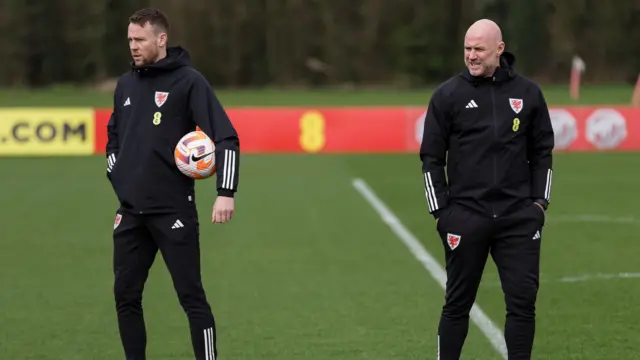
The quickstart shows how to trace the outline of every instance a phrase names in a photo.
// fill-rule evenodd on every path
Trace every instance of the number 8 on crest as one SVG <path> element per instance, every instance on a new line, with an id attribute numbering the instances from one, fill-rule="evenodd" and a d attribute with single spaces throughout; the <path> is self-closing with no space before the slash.
<path id="1" fill-rule="evenodd" d="M 153 116 L 153 124 L 156 125 L 156 126 L 160 124 L 161 120 L 162 114 L 161 112 L 155 112 Z"/>

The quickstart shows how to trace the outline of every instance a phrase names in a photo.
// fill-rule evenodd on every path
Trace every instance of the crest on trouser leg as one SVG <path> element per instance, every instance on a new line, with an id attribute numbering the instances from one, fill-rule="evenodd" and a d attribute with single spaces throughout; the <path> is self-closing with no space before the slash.
<path id="1" fill-rule="evenodd" d="M 114 226 L 114 230 L 118 227 L 121 222 L 122 216 L 121 214 L 117 214 L 116 218 L 115 219 Z"/>
<path id="2" fill-rule="evenodd" d="M 461 237 L 462 236 L 449 233 L 447 235 L 447 242 L 449 246 L 452 250 L 454 250 L 459 246 L 461 239 Z"/>

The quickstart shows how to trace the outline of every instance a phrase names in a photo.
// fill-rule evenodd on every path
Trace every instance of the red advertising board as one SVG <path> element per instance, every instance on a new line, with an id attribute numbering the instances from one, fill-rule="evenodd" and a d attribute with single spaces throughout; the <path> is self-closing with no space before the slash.
<path id="1" fill-rule="evenodd" d="M 549 110 L 555 137 L 555 151 L 560 152 L 589 151 L 635 151 L 640 150 L 640 108 L 636 107 L 551 107 Z M 416 127 L 415 140 L 409 150 L 418 150 L 421 137 L 421 125 L 424 119 L 419 119 Z"/>
<path id="2" fill-rule="evenodd" d="M 417 152 L 421 140 L 424 108 L 412 107 L 376 107 L 370 108 L 231 108 L 226 110 L 241 138 L 241 150 L 245 153 L 318 153 Z M 555 135 L 557 151 L 599 151 L 640 150 L 640 108 L 628 107 L 551 107 L 550 112 Z M 95 153 L 103 153 L 106 145 L 106 126 L 111 110 L 99 109 L 95 111 Z"/>

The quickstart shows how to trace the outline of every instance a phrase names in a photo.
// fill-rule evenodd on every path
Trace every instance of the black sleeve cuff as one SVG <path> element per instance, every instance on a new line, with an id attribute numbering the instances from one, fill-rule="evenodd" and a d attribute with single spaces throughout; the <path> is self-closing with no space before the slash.
<path id="1" fill-rule="evenodd" d="M 435 219 L 441 218 L 439 217 L 441 216 L 443 211 L 445 210 L 443 209 L 439 209 L 432 213 L 432 215 L 434 216 L 434 220 Z"/>
<path id="2" fill-rule="evenodd" d="M 226 189 L 218 189 L 218 196 L 230 197 L 234 197 L 235 193 L 234 191 Z"/>
<path id="3" fill-rule="evenodd" d="M 548 206 L 548 202 L 544 199 L 535 199 L 534 202 L 540 205 L 546 210 L 547 210 Z"/>

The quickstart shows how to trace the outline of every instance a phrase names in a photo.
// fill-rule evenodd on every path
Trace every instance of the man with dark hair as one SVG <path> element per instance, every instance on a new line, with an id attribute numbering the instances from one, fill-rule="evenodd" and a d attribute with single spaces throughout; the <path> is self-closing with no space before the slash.
<path id="1" fill-rule="evenodd" d="M 217 198 L 213 206 L 212 223 L 226 223 L 234 215 L 234 195 L 237 190 L 239 174 L 239 138 L 230 120 L 206 79 L 191 66 L 188 52 L 179 46 L 167 47 L 169 23 L 166 16 L 158 9 L 147 8 L 138 11 L 129 18 L 128 39 L 133 62 L 132 68 L 119 78 L 114 94 L 113 111 L 107 127 L 108 141 L 106 148 L 108 178 L 120 203 L 114 226 L 114 291 L 120 335 L 127 360 L 142 360 L 146 358 L 146 333 L 141 301 L 144 284 L 159 249 L 170 273 L 180 302 L 188 318 L 195 358 L 199 360 L 214 360 L 217 354 L 215 321 L 201 281 L 200 265 L 199 226 L 193 180 L 180 172 L 174 162 L 174 149 L 180 138 L 189 132 L 199 128 L 214 141 L 216 163 L 226 165 L 217 167 Z"/>
<path id="2" fill-rule="evenodd" d="M 438 329 L 439 360 L 459 360 L 468 330 L 469 316 L 489 253 L 497 265 L 506 303 L 505 337 L 509 360 L 527 360 L 531 358 L 535 329 L 535 306 L 538 289 L 541 234 L 547 207 L 550 200 L 554 135 L 547 106 L 540 88 L 532 81 L 516 73 L 512 66 L 516 57 L 505 51 L 500 29 L 494 22 L 485 19 L 472 24 L 464 38 L 464 57 L 467 70 L 440 85 L 431 98 L 426 115 L 420 154 L 429 211 L 436 218 L 436 227 L 444 246 L 447 276 L 445 301 Z"/>

